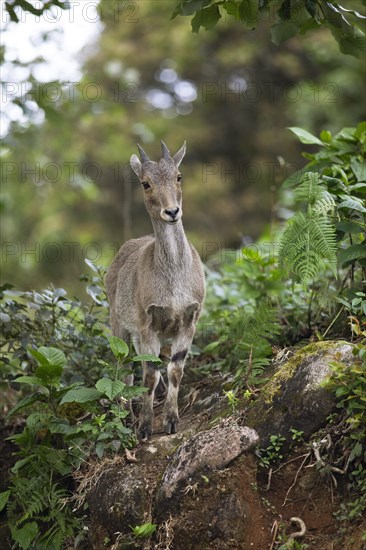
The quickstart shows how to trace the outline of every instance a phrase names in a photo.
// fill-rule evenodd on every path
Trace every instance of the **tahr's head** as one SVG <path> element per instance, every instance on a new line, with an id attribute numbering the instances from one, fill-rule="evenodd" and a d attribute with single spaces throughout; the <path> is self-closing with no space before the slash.
<path id="1" fill-rule="evenodd" d="M 131 156 L 130 160 L 130 164 L 133 170 L 138 177 L 144 189 L 144 199 L 147 210 L 152 218 L 171 224 L 178 222 L 182 216 L 182 200 L 181 181 L 182 177 L 179 171 L 179 166 L 186 152 L 186 142 L 172 158 L 165 143 L 161 140 L 162 154 L 162 159 L 158 162 L 151 161 L 148 156 L 141 147 L 137 145 L 140 155 L 140 160 L 136 154 Z"/>

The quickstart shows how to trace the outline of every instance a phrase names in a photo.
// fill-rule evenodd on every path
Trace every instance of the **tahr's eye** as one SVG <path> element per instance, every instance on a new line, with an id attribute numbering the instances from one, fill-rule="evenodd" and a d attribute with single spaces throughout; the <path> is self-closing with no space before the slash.
<path id="1" fill-rule="evenodd" d="M 181 183 L 180 182 L 182 181 L 182 177 L 180 173 L 177 177 L 177 182 Z"/>
<path id="2" fill-rule="evenodd" d="M 145 190 L 150 188 L 151 187 L 149 183 L 145 181 L 141 182 L 141 183 Z"/>

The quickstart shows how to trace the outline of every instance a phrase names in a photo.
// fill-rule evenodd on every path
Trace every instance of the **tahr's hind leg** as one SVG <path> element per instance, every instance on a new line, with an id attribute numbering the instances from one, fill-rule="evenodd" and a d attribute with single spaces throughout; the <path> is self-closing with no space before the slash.
<path id="1" fill-rule="evenodd" d="M 130 348 L 131 342 L 131 336 L 128 330 L 124 327 L 118 326 L 112 324 L 113 330 L 114 335 L 118 337 L 124 341 Z M 130 398 L 125 405 L 125 407 L 129 412 L 127 419 L 127 424 L 131 426 L 135 423 L 135 416 L 133 410 L 132 404 L 132 400 Z M 132 372 L 127 372 L 123 378 L 123 382 L 128 386 L 132 386 L 134 381 L 134 376 Z M 134 363 L 129 363 L 124 365 L 123 366 L 124 370 L 131 371 Z M 118 366 L 122 366 L 120 362 Z"/>

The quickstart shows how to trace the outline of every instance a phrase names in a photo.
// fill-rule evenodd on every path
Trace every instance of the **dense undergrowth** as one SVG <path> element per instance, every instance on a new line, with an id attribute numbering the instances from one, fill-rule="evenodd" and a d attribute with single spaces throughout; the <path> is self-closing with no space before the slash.
<path id="1" fill-rule="evenodd" d="M 334 137 L 323 131 L 319 139 L 298 128 L 292 129 L 304 143 L 318 146 L 319 152 L 305 155 L 309 162 L 304 169 L 284 182 L 279 205 L 289 216 L 283 227 L 239 251 L 225 252 L 225 258 L 212 258 L 206 269 L 208 291 L 205 307 L 197 332 L 196 348 L 204 359 L 197 368 L 205 370 L 216 368 L 228 374 L 227 394 L 232 404 L 259 391 L 266 378 L 266 368 L 277 350 L 311 340 L 346 338 L 354 343 L 355 362 L 351 369 L 337 362 L 331 365 L 333 373 L 329 386 L 339 399 L 340 420 L 348 425 L 338 440 L 339 453 L 347 460 L 350 491 L 355 497 L 339 511 L 339 519 L 360 517 L 366 507 L 365 441 L 366 437 L 366 297 L 365 288 L 366 272 L 365 207 L 366 189 L 366 122 L 355 128 L 346 128 Z M 144 357 L 134 357 L 124 342 L 110 336 L 108 325 L 108 307 L 103 285 L 104 270 L 88 262 L 93 276 L 84 276 L 89 303 L 68 296 L 63 288 L 32 292 L 20 292 L 7 285 L 0 289 L 0 319 L 2 331 L 2 355 L 1 388 L 6 399 L 2 411 L 13 431 L 9 439 L 16 445 L 16 461 L 11 471 L 9 486 L 0 495 L 0 508 L 5 510 L 15 548 L 52 549 L 82 546 L 85 533 L 85 504 L 78 507 L 73 499 L 76 487 L 73 474 L 90 460 L 113 455 L 133 446 L 136 441 L 132 429 L 126 425 L 127 411 L 119 404 L 144 390 L 124 385 L 120 368 L 126 363 L 138 364 Z"/>

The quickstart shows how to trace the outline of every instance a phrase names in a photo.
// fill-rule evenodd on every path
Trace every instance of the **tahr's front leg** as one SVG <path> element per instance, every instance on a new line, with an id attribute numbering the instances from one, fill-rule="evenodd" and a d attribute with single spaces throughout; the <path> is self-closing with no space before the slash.
<path id="1" fill-rule="evenodd" d="M 153 362 L 148 361 L 143 363 L 143 386 L 148 388 L 147 392 L 143 394 L 142 411 L 141 409 L 138 431 L 138 438 L 145 441 L 151 437 L 153 430 L 154 413 L 153 409 L 155 390 L 158 384 L 160 377 L 160 373 L 158 369 L 158 364 Z M 141 354 L 147 354 L 159 356 L 160 350 L 160 342 L 155 334 L 150 334 L 149 338 L 141 342 Z"/>
<path id="2" fill-rule="evenodd" d="M 173 434 L 177 432 L 179 423 L 178 404 L 178 397 L 180 384 L 183 374 L 185 360 L 192 342 L 194 330 L 193 330 L 183 336 L 179 336 L 173 340 L 172 349 L 172 356 L 167 368 L 168 382 L 168 392 L 165 404 L 164 413 L 164 429 L 167 434 Z"/>
<path id="3" fill-rule="evenodd" d="M 147 362 L 144 365 L 143 380 L 143 386 L 148 388 L 147 392 L 143 394 L 143 401 L 139 424 L 138 433 L 139 439 L 145 441 L 151 437 L 153 430 L 154 413 L 153 409 L 155 390 L 158 384 L 160 378 L 160 374 L 158 368 L 157 363 L 151 362 Z"/>

